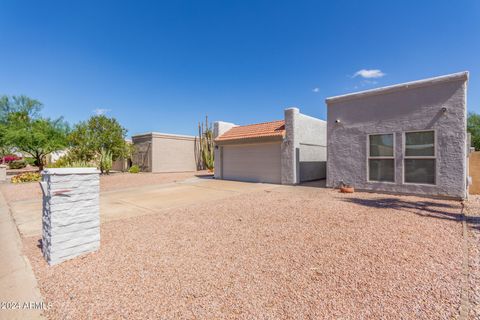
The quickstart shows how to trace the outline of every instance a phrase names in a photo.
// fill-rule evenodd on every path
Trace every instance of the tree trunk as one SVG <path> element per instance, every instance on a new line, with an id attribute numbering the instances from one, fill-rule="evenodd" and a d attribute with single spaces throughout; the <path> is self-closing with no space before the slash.
<path id="1" fill-rule="evenodd" d="M 35 159 L 38 164 L 39 171 L 41 172 L 44 168 L 43 156 L 41 155 L 36 154 Z"/>

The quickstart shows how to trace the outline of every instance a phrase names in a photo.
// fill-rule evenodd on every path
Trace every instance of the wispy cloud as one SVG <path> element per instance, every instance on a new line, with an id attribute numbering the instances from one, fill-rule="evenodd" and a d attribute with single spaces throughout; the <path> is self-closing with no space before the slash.
<path id="1" fill-rule="evenodd" d="M 362 84 L 365 85 L 374 85 L 378 83 L 378 81 L 372 80 L 362 80 Z"/>
<path id="2" fill-rule="evenodd" d="M 378 69 L 369 69 L 371 70 L 366 69 L 362 69 L 358 71 L 351 77 L 353 78 L 358 77 L 358 76 L 366 79 L 375 78 L 380 78 L 386 75 L 385 73 Z"/>
<path id="3" fill-rule="evenodd" d="M 93 113 L 97 115 L 104 115 L 109 112 L 111 111 L 111 109 L 99 108 L 93 110 Z"/>
<path id="4" fill-rule="evenodd" d="M 312 89 L 312 92 L 317 93 L 321 90 L 317 87 L 316 87 Z"/>

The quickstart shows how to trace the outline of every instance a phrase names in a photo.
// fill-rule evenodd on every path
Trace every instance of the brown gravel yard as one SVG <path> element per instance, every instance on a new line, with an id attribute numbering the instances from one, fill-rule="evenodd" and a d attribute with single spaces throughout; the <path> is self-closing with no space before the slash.
<path id="1" fill-rule="evenodd" d="M 101 251 L 52 267 L 47 266 L 38 247 L 38 237 L 24 239 L 25 250 L 32 263 L 45 301 L 54 303 L 46 315 L 51 319 L 225 319 L 449 319 L 458 317 L 464 281 L 462 274 L 463 244 L 460 202 L 401 196 L 388 196 L 365 193 L 341 194 L 331 190 L 318 188 L 281 186 L 270 191 L 257 191 L 233 196 L 227 199 L 163 211 L 156 214 L 102 224 Z M 471 259 L 470 270 L 473 274 L 470 289 L 478 285 L 478 260 Z M 478 244 L 478 230 L 471 228 L 476 235 L 470 242 Z"/>
<path id="2" fill-rule="evenodd" d="M 470 311 L 470 319 L 480 319 L 480 196 L 471 196 L 471 199 L 466 204 L 466 210 L 468 225 L 469 243 L 468 247 L 469 253 L 469 298 L 471 306 Z"/>
<path id="3" fill-rule="evenodd" d="M 126 188 L 167 183 L 185 179 L 196 176 L 208 175 L 207 171 L 200 171 L 196 172 L 164 173 L 140 173 L 136 174 L 124 173 L 113 173 L 109 175 L 101 175 L 100 184 L 101 191 L 111 191 Z M 15 184 L 7 183 L 0 184 L 0 190 L 8 202 L 24 200 L 35 198 L 41 198 L 41 190 L 36 182 L 34 183 Z"/>

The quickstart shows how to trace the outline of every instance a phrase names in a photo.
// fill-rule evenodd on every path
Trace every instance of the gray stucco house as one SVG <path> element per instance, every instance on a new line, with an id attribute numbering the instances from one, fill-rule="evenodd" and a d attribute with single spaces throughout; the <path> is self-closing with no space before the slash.
<path id="1" fill-rule="evenodd" d="M 466 103 L 468 71 L 454 74 L 333 97 L 326 99 L 328 111 L 327 187 L 336 187 L 343 182 L 361 190 L 446 197 L 464 199 L 468 194 L 468 171 L 467 160 L 469 149 L 466 127 L 467 113 Z"/>
<path id="2" fill-rule="evenodd" d="M 326 172 L 326 122 L 300 113 L 298 108 L 287 108 L 284 113 L 284 120 L 242 126 L 220 121 L 214 123 L 215 151 L 215 178 L 222 179 L 256 182 L 290 184 L 296 184 L 300 182 L 325 178 Z"/>

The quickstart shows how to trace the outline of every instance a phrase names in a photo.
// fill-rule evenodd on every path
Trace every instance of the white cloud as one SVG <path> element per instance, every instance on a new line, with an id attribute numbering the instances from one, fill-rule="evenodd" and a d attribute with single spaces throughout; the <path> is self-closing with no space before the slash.
<path id="1" fill-rule="evenodd" d="M 385 74 L 385 73 L 378 69 L 373 69 L 369 70 L 365 69 L 363 69 L 358 71 L 351 77 L 354 78 L 358 76 L 368 79 L 371 78 L 380 78 L 386 75 Z"/>
<path id="2" fill-rule="evenodd" d="M 316 87 L 312 89 L 312 92 L 317 93 L 321 90 L 317 87 Z"/>
<path id="3" fill-rule="evenodd" d="M 111 109 L 99 108 L 95 109 L 92 111 L 97 115 L 104 115 L 109 112 L 111 111 Z"/>

